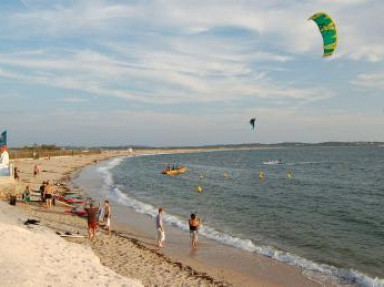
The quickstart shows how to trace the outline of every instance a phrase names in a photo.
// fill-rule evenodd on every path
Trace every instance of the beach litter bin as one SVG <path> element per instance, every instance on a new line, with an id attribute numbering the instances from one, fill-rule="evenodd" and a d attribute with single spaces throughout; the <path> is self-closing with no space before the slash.
<path id="1" fill-rule="evenodd" d="M 10 197 L 10 205 L 16 205 L 16 196 L 12 195 Z"/>

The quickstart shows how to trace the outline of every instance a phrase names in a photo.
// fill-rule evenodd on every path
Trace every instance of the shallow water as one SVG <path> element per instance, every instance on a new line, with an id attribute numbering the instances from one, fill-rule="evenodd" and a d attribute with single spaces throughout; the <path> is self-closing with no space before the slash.
<path id="1" fill-rule="evenodd" d="M 200 233 L 226 244 L 275 258 L 281 261 L 339 277 L 358 285 L 371 286 L 382 286 L 382 281 L 376 280 L 376 285 L 372 285 L 374 277 L 384 278 L 384 215 L 382 207 L 384 200 L 384 178 L 381 174 L 384 164 L 383 147 L 299 147 L 286 149 L 247 151 L 233 151 L 190 154 L 161 155 L 126 158 L 100 170 L 108 175 L 106 185 L 114 185 L 115 199 L 120 200 L 144 213 L 154 213 L 157 206 L 165 206 L 168 214 L 168 223 L 185 229 L 185 222 L 191 212 L 195 212 L 202 218 L 204 226 Z M 183 164 L 189 167 L 189 171 L 183 175 L 171 177 L 158 173 L 169 163 Z M 282 159 L 284 165 L 263 165 L 262 161 Z M 259 180 L 259 173 L 262 169 L 265 174 L 265 180 Z M 202 186 L 203 192 L 198 194 L 195 190 L 196 186 Z M 288 171 L 294 175 L 290 180 L 286 175 Z M 129 200 L 124 200 L 124 196 L 129 196 Z"/>

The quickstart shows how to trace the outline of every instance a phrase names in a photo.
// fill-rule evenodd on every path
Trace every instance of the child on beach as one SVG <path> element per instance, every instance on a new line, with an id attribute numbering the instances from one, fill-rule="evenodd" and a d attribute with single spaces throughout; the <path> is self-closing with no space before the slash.
<path id="1" fill-rule="evenodd" d="M 104 217 L 105 229 L 106 229 L 108 233 L 106 234 L 110 235 L 111 233 L 110 218 L 111 220 L 111 207 L 109 201 L 110 200 L 105 200 L 104 203 Z"/>
<path id="2" fill-rule="evenodd" d="M 191 246 L 194 248 L 196 248 L 198 240 L 198 228 L 199 228 L 201 224 L 201 220 L 194 214 L 191 214 L 191 216 L 189 220 L 190 233 L 191 237 Z"/>
<path id="3" fill-rule="evenodd" d="M 99 208 L 98 206 L 94 207 L 93 204 L 94 203 L 90 203 L 88 208 L 84 206 L 84 210 L 87 212 L 88 216 L 88 235 L 90 240 L 92 241 L 95 236 L 95 232 L 96 232 L 98 226 L 97 215 Z"/>
<path id="4" fill-rule="evenodd" d="M 27 185 L 22 196 L 22 200 L 25 202 L 30 202 L 30 189 L 29 185 Z"/>
<path id="5" fill-rule="evenodd" d="M 162 248 L 163 247 L 163 243 L 165 240 L 165 233 L 163 223 L 163 214 L 164 210 L 161 206 L 158 211 L 158 213 L 156 217 L 156 221 L 157 239 L 158 247 Z"/>

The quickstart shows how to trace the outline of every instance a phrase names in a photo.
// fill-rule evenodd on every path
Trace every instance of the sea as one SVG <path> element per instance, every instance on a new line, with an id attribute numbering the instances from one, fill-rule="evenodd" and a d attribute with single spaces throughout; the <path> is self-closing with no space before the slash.
<path id="1" fill-rule="evenodd" d="M 341 286 L 384 286 L 384 146 L 369 146 L 301 147 L 252 150 L 239 150 L 195 153 L 147 155 L 115 158 L 99 165 L 96 170 L 104 180 L 104 195 L 116 202 L 133 209 L 137 212 L 154 216 L 159 205 L 165 207 L 167 212 L 165 218 L 166 224 L 185 230 L 189 229 L 186 223 L 191 213 L 195 213 L 202 219 L 203 225 L 200 234 L 217 242 L 280 261 L 287 264 L 298 266 L 309 272 L 322 274 L 337 279 Z M 167 176 L 160 173 L 168 165 L 187 166 L 188 170 L 184 175 Z M 260 179 L 260 172 L 264 172 L 264 177 Z"/>

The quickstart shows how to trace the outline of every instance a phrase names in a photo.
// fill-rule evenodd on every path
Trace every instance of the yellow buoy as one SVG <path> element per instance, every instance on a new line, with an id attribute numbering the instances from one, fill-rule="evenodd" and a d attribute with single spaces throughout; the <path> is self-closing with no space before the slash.
<path id="1" fill-rule="evenodd" d="M 201 186 L 196 186 L 196 190 L 195 188 L 196 192 L 201 193 L 203 190 Z"/>
<path id="2" fill-rule="evenodd" d="M 228 178 L 229 177 L 229 173 L 225 172 L 224 175 L 224 177 Z"/>
<path id="3" fill-rule="evenodd" d="M 287 178 L 289 179 L 293 177 L 293 173 L 290 171 L 289 170 L 286 174 Z"/>
<path id="4" fill-rule="evenodd" d="M 264 179 L 265 175 L 263 171 L 260 171 L 259 174 L 259 179 Z"/>

